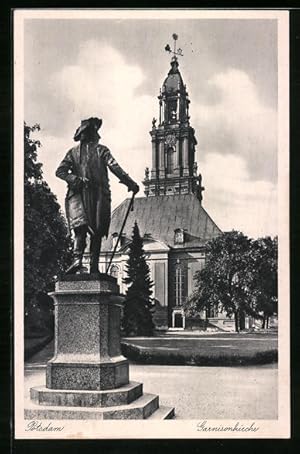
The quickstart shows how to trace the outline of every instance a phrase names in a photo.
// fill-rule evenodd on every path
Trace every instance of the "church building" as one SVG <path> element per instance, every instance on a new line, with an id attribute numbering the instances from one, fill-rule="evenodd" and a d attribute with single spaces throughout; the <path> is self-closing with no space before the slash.
<path id="1" fill-rule="evenodd" d="M 155 300 L 155 307 L 153 318 L 156 327 L 161 329 L 184 328 L 188 327 L 188 322 L 185 318 L 182 306 L 185 300 L 194 290 L 194 273 L 203 268 L 205 261 L 205 247 L 207 242 L 222 232 L 203 207 L 203 194 L 202 177 L 198 171 L 195 156 L 197 142 L 194 130 L 190 123 L 189 108 L 190 102 L 187 90 L 179 70 L 179 64 L 176 52 L 173 52 L 170 69 L 159 93 L 159 120 L 153 119 L 151 132 L 152 156 L 151 170 L 145 168 L 144 197 L 137 197 L 134 201 L 134 210 L 130 212 L 109 273 L 117 278 L 122 293 L 126 292 L 126 285 L 121 281 L 125 275 L 128 246 L 131 239 L 134 222 L 137 222 L 144 243 L 144 247 L 153 282 L 153 296 Z M 103 242 L 99 268 L 104 273 L 110 258 L 131 199 L 126 199 L 113 211 L 109 235 Z"/>

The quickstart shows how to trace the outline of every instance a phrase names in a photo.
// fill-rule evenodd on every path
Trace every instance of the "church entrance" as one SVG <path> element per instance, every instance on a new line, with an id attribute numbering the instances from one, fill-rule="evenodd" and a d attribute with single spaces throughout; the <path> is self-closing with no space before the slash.
<path id="1" fill-rule="evenodd" d="M 174 309 L 172 313 L 172 329 L 184 329 L 185 327 L 185 318 L 184 311 L 181 309 Z"/>
<path id="2" fill-rule="evenodd" d="M 178 328 L 183 328 L 183 319 L 182 314 L 175 314 L 175 324 L 174 322 L 175 326 L 173 327 Z"/>

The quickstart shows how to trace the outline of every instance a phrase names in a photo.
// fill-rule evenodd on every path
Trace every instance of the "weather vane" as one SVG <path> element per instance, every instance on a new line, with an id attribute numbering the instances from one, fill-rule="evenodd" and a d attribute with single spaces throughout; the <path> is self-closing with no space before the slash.
<path id="1" fill-rule="evenodd" d="M 166 51 L 173 54 L 173 58 L 176 59 L 177 57 L 175 56 L 183 56 L 183 53 L 181 48 L 178 48 L 176 51 L 176 42 L 178 38 L 178 35 L 174 33 L 173 34 L 172 36 L 174 40 L 174 49 L 173 51 L 168 43 L 165 47 L 165 49 Z"/>

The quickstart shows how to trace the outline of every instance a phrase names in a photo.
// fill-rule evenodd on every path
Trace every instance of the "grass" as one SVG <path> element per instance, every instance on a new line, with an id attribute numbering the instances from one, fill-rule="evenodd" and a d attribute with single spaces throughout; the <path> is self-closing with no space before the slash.
<path id="1" fill-rule="evenodd" d="M 178 336 L 174 334 L 167 336 L 154 337 L 150 338 L 129 338 L 123 339 L 121 344 L 123 355 L 133 362 L 143 364 L 184 365 L 209 366 L 234 366 L 264 364 L 275 362 L 277 361 L 277 338 L 276 333 L 237 334 L 236 333 L 216 334 L 208 336 L 196 336 L 185 337 L 182 335 Z M 54 340 L 29 358 L 29 364 L 45 364 L 53 355 Z"/>
<path id="2" fill-rule="evenodd" d="M 122 353 L 131 360 L 138 363 L 149 364 L 188 365 L 207 366 L 223 366 L 246 365 L 263 364 L 276 362 L 278 358 L 277 343 L 277 338 L 268 334 L 238 335 L 234 333 L 230 334 L 207 337 L 191 338 L 144 338 L 142 339 L 128 338 L 122 342 Z"/>

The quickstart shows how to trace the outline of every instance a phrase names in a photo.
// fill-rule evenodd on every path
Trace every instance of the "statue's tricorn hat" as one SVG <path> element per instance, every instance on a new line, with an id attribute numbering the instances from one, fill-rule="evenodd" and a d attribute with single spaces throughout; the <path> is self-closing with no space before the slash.
<path id="1" fill-rule="evenodd" d="M 91 118 L 84 120 L 81 121 L 81 124 L 77 129 L 74 135 L 74 141 L 79 141 L 80 139 L 81 133 L 88 128 L 93 127 L 94 127 L 96 131 L 98 131 L 102 124 L 102 119 L 100 119 L 96 117 L 91 117 Z"/>

